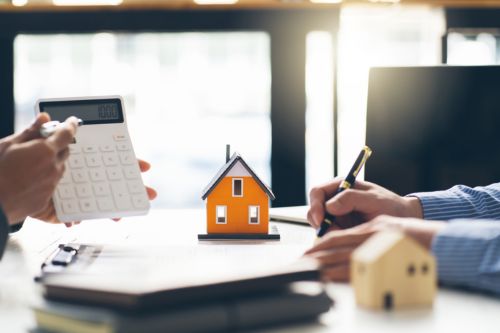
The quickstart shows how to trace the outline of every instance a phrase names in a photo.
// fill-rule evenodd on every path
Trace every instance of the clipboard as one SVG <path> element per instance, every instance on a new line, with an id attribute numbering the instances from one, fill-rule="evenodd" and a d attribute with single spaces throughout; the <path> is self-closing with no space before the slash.
<path id="1" fill-rule="evenodd" d="M 128 310 L 140 310 L 166 306 L 174 306 L 196 302 L 216 301 L 231 297 L 242 297 L 250 295 L 270 293 L 288 287 L 290 283 L 300 281 L 318 281 L 320 277 L 318 263 L 311 259 L 301 259 L 294 263 L 280 268 L 240 271 L 236 271 L 231 274 L 225 271 L 220 274 L 209 274 L 207 265 L 200 264 L 201 260 L 196 260 L 197 252 L 187 253 L 171 265 L 172 271 L 167 267 L 157 267 L 158 263 L 168 265 L 170 261 L 152 260 L 152 251 L 160 251 L 156 248 L 142 254 L 128 249 L 124 250 L 110 246 L 87 244 L 61 244 L 42 265 L 41 274 L 35 279 L 44 285 L 46 299 L 93 305 Z M 190 267 L 191 262 L 185 262 L 186 258 L 194 258 L 192 262 L 193 268 L 191 272 L 173 272 L 176 267 Z M 217 248 L 212 247 L 218 257 Z M 203 250 L 208 248 L 196 247 Z M 226 266 L 220 265 L 221 269 Z M 215 270 L 219 269 L 216 265 Z"/>

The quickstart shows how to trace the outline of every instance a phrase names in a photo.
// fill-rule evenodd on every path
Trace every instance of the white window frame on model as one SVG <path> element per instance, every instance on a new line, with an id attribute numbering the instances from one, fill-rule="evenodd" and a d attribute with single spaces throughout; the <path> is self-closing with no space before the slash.
<path id="1" fill-rule="evenodd" d="M 223 205 L 217 205 L 215 210 L 216 220 L 216 224 L 227 224 L 227 206 Z M 223 209 L 223 216 L 219 216 L 219 209 Z M 220 222 L 219 220 L 219 217 L 224 217 L 224 222 Z"/>
<path id="2" fill-rule="evenodd" d="M 244 186 L 243 178 L 233 178 L 232 181 L 232 196 L 235 197 L 243 197 L 243 184 Z M 240 181 L 241 183 L 241 193 L 240 195 L 236 195 L 235 192 L 235 183 L 236 181 Z"/>
<path id="3" fill-rule="evenodd" d="M 257 225 L 260 224 L 260 206 L 255 205 L 251 205 L 249 206 L 248 215 L 248 223 L 253 225 Z M 258 222 L 252 222 L 252 209 L 254 208 L 256 209 L 257 221 Z"/>

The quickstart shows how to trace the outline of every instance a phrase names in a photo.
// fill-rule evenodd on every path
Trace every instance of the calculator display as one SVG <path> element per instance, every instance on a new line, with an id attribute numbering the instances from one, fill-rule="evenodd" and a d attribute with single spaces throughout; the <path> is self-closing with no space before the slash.
<path id="1" fill-rule="evenodd" d="M 83 120 L 84 125 L 92 124 L 123 123 L 123 114 L 120 99 L 106 99 L 104 100 L 94 100 L 64 101 L 40 102 L 40 112 L 46 112 L 50 115 L 52 120 L 65 121 L 69 116 L 74 116 Z"/>

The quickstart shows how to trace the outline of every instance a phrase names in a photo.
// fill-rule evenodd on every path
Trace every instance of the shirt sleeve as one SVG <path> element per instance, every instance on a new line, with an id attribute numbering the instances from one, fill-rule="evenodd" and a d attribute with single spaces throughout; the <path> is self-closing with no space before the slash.
<path id="1" fill-rule="evenodd" d="M 471 188 L 463 185 L 458 185 L 444 191 L 426 192 L 410 194 L 409 196 L 418 197 L 422 204 L 424 219 L 431 220 L 449 220 L 459 218 L 492 219 L 500 219 L 500 183 L 496 183 L 488 186 Z"/>
<path id="2" fill-rule="evenodd" d="M 432 250 L 437 260 L 439 281 L 444 284 L 472 288 L 492 292 L 500 295 L 500 221 L 486 220 L 452 220 L 444 229 L 437 234 L 433 241 Z"/>

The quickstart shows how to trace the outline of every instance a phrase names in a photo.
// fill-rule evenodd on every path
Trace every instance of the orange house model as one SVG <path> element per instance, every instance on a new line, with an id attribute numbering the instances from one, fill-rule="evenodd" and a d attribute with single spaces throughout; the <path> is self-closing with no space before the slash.
<path id="1" fill-rule="evenodd" d="M 269 201 L 276 199 L 270 188 L 264 184 L 238 153 L 234 153 L 229 159 L 229 145 L 226 152 L 226 163 L 215 176 L 203 192 L 202 199 L 206 201 L 207 225 L 207 234 L 198 235 L 199 240 L 228 239 L 270 239 L 279 240 L 280 236 L 275 227 L 269 233 Z"/>

